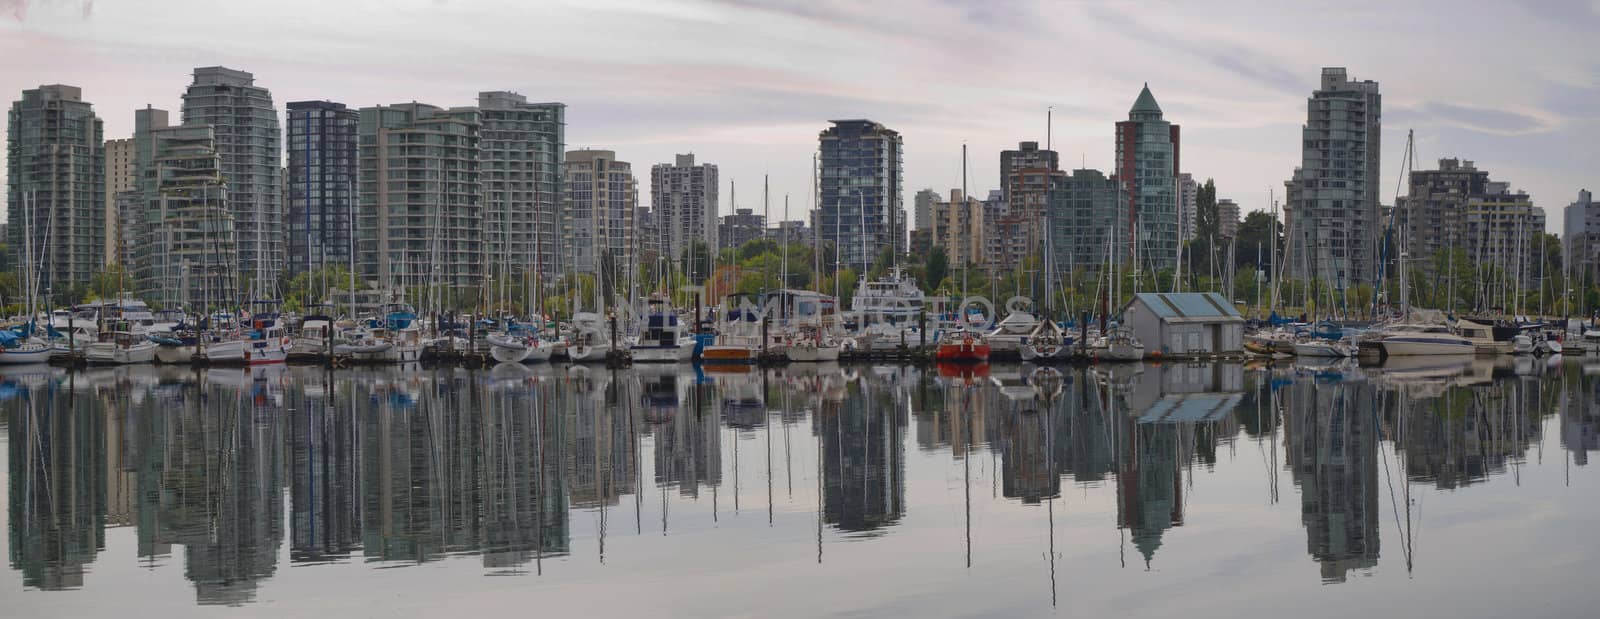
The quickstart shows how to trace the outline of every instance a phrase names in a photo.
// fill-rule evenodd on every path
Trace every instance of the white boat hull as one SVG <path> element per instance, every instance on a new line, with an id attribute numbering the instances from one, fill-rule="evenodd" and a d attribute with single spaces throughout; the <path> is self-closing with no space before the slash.
<path id="1" fill-rule="evenodd" d="M 85 356 L 87 363 L 95 365 L 124 365 L 150 363 L 154 360 L 155 352 L 158 345 L 153 342 L 145 341 L 124 347 L 111 342 L 97 342 L 88 345 Z"/>
<path id="2" fill-rule="evenodd" d="M 801 344 L 788 347 L 785 352 L 788 359 L 795 362 L 819 362 L 838 361 L 841 347 L 837 345 L 824 345 L 820 346 L 809 344 Z"/>
<path id="3" fill-rule="evenodd" d="M 1347 347 L 1337 342 L 1313 342 L 1298 342 L 1294 344 L 1294 351 L 1296 356 L 1305 357 L 1328 358 L 1342 358 L 1351 356 L 1351 353 Z"/>
<path id="4" fill-rule="evenodd" d="M 630 349 L 633 363 L 674 363 L 691 361 L 693 353 L 693 341 L 686 343 L 680 343 L 675 346 L 635 346 Z"/>
<path id="5" fill-rule="evenodd" d="M 311 360 L 323 358 L 327 355 L 328 344 L 325 339 L 313 337 L 295 337 L 288 348 L 288 358 L 293 359 L 300 359 Z"/>
<path id="6" fill-rule="evenodd" d="M 1385 340 L 1381 342 L 1386 353 L 1391 356 L 1457 355 L 1472 355 L 1476 350 L 1470 342 L 1463 341 L 1459 343 L 1403 341 L 1398 342 Z"/>
<path id="7" fill-rule="evenodd" d="M 492 358 L 501 363 L 520 363 L 528 358 L 532 349 L 525 345 L 508 345 L 497 343 L 491 347 L 490 353 Z"/>
<path id="8" fill-rule="evenodd" d="M 6 349 L 0 350 L 0 365 L 22 365 L 48 363 L 53 352 L 52 348 L 48 346 L 30 346 L 14 349 Z"/>

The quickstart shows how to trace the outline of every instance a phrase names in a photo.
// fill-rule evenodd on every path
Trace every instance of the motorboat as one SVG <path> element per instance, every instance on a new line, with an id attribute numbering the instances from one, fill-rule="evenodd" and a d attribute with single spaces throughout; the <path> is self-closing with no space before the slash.
<path id="1" fill-rule="evenodd" d="M 1519 332 L 1518 327 L 1504 320 L 1481 318 L 1464 318 L 1456 319 L 1454 326 L 1456 334 L 1467 339 L 1473 343 L 1475 351 L 1480 354 L 1501 354 L 1514 353 L 1514 338 Z"/>
<path id="2" fill-rule="evenodd" d="M 629 348 L 632 361 L 638 363 L 670 363 L 691 361 L 696 343 L 694 337 L 687 333 L 677 314 L 663 296 L 653 296 L 648 302 L 649 308 L 637 339 Z"/>
<path id="3" fill-rule="evenodd" d="M 917 285 L 915 279 L 904 274 L 903 270 L 897 267 L 875 280 L 862 280 L 851 299 L 851 310 L 865 323 L 885 322 L 898 323 L 914 322 L 924 307 L 925 295 Z"/>
<path id="4" fill-rule="evenodd" d="M 289 361 L 314 361 L 326 357 L 331 351 L 334 332 L 334 321 L 330 316 L 323 314 L 309 314 L 303 318 L 297 335 L 293 336 L 287 355 Z"/>
<path id="5" fill-rule="evenodd" d="M 143 332 L 130 331 L 131 325 L 122 322 L 112 329 L 101 333 L 98 340 L 87 345 L 85 351 L 85 360 L 92 365 L 124 365 L 149 363 L 154 360 L 157 344 L 149 340 Z"/>
<path id="6" fill-rule="evenodd" d="M 1382 358 L 1397 356 L 1445 355 L 1471 355 L 1476 351 L 1473 342 L 1452 332 L 1448 326 L 1428 324 L 1395 324 L 1375 333 L 1362 341 L 1359 346 L 1361 352 L 1374 351 Z"/>

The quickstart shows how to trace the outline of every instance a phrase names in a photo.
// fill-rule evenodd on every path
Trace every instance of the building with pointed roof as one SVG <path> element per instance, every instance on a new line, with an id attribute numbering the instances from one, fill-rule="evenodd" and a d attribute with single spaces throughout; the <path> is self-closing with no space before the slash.
<path id="1" fill-rule="evenodd" d="M 1130 257 L 1139 270 L 1171 270 L 1176 267 L 1181 233 L 1179 215 L 1179 127 L 1165 120 L 1160 107 L 1146 84 L 1129 111 L 1128 120 L 1116 123 L 1115 177 L 1122 189 L 1128 216 L 1123 221 L 1129 227 L 1125 233 L 1120 233 L 1119 251 Z"/>

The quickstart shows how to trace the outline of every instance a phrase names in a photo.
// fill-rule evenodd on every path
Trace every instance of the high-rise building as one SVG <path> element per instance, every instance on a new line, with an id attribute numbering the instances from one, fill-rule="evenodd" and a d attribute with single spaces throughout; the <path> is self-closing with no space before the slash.
<path id="1" fill-rule="evenodd" d="M 134 142 L 132 138 L 105 140 L 105 167 L 106 165 L 104 218 L 105 224 L 105 261 L 107 265 L 122 263 L 123 248 L 117 202 L 119 194 L 137 191 L 137 178 Z"/>
<path id="2" fill-rule="evenodd" d="M 905 249 L 905 212 L 902 195 L 903 162 L 901 137 L 899 133 L 871 120 L 833 120 L 833 126 L 819 133 L 820 156 L 819 207 L 813 226 L 823 241 L 837 244 L 841 265 L 864 273 L 884 247 L 899 253 Z"/>
<path id="3" fill-rule="evenodd" d="M 119 257 L 131 275 L 140 267 L 140 260 L 156 249 L 140 245 L 147 221 L 146 206 L 157 199 L 160 182 L 156 170 L 156 146 L 154 137 L 156 130 L 169 127 L 169 111 L 154 108 L 148 105 L 135 111 L 135 125 L 133 137 L 133 157 L 134 191 L 119 194 L 116 201 L 118 229 Z M 135 282 L 141 281 L 136 275 Z M 151 292 L 140 288 L 141 292 Z"/>
<path id="4" fill-rule="evenodd" d="M 1095 272 L 1104 272 L 1114 240 L 1125 233 L 1125 205 L 1120 198 L 1122 188 L 1117 180 L 1108 178 L 1099 170 L 1079 169 L 1066 176 L 1057 178 L 1050 194 L 1049 222 L 1050 250 L 1058 274 L 1069 274 L 1079 269 Z M 1111 252 L 1111 260 L 1120 263 L 1127 257 L 1123 251 Z"/>
<path id="5" fill-rule="evenodd" d="M 567 152 L 563 172 L 566 254 L 572 262 L 567 266 L 579 273 L 597 274 L 603 272 L 608 281 L 622 281 L 633 263 L 634 239 L 637 228 L 636 214 L 637 184 L 629 163 L 618 161 L 614 152 L 606 150 L 577 150 Z"/>
<path id="6" fill-rule="evenodd" d="M 1000 155 L 1000 177 L 1004 211 L 987 222 L 992 234 L 989 267 L 990 272 L 998 274 L 1016 269 L 1027 256 L 1037 255 L 1044 238 L 1044 215 L 1048 209 L 1049 191 L 1053 182 L 1065 174 L 1060 170 L 1058 153 L 1048 149 L 1040 149 L 1037 142 L 1024 141 L 1014 150 L 1003 150 Z"/>
<path id="7" fill-rule="evenodd" d="M 1178 179 L 1179 203 L 1179 225 L 1181 233 L 1181 240 L 1186 241 L 1195 239 L 1198 228 L 1197 195 L 1199 186 L 1190 173 L 1179 173 Z"/>
<path id="8" fill-rule="evenodd" d="M 565 105 L 561 103 L 529 103 L 524 95 L 508 92 L 483 92 L 478 95 L 481 127 L 479 144 L 486 256 L 491 258 L 488 267 L 496 272 L 508 270 L 515 279 L 527 268 L 536 268 L 550 281 L 561 272 L 562 257 L 560 232 L 562 189 L 561 168 L 565 151 Z"/>
<path id="9" fill-rule="evenodd" d="M 931 230 L 934 224 L 932 212 L 934 204 L 945 200 L 938 193 L 930 188 L 918 190 L 914 197 L 913 220 L 913 231 Z"/>
<path id="10" fill-rule="evenodd" d="M 1548 275 L 1530 270 L 1537 264 L 1536 246 L 1531 241 L 1532 234 L 1544 231 L 1545 215 L 1542 208 L 1535 207 L 1525 192 L 1511 192 L 1508 183 L 1489 180 L 1489 171 L 1478 168 L 1472 161 L 1446 158 L 1439 160 L 1439 169 L 1411 171 L 1408 195 L 1401 198 L 1395 211 L 1404 251 L 1412 268 L 1431 274 L 1436 271 L 1435 257 L 1452 247 L 1464 251 L 1468 259 L 1487 266 L 1491 265 L 1514 277 L 1534 278 Z"/>
<path id="11" fill-rule="evenodd" d="M 141 152 L 141 199 L 134 228 L 133 272 L 142 296 L 165 307 L 204 312 L 232 307 L 238 302 L 237 241 L 233 213 L 227 204 L 232 195 L 223 177 L 220 153 L 216 150 L 214 129 L 207 125 L 163 126 L 138 120 L 134 142 L 151 150 Z M 165 112 L 146 109 L 144 117 L 164 123 Z"/>
<path id="12" fill-rule="evenodd" d="M 1415 170 L 1410 172 L 1408 194 L 1398 201 L 1396 212 L 1399 217 L 1395 227 L 1403 232 L 1404 250 L 1413 259 L 1413 264 L 1420 266 L 1431 261 L 1438 252 L 1461 245 L 1469 240 L 1463 236 L 1467 201 L 1470 196 L 1484 195 L 1489 179 L 1489 171 L 1477 169 L 1473 161 L 1453 159 L 1439 159 L 1439 168 L 1434 170 Z"/>
<path id="13" fill-rule="evenodd" d="M 359 124 L 360 180 L 358 184 L 357 237 L 358 269 L 382 291 L 444 287 L 446 305 L 458 305 L 465 293 L 483 282 L 485 256 L 482 242 L 483 212 L 479 163 L 479 113 L 474 107 L 445 109 L 421 103 L 361 108 Z"/>
<path id="14" fill-rule="evenodd" d="M 1118 243 L 1118 250 L 1133 258 L 1139 269 L 1168 270 L 1176 268 L 1180 238 L 1178 177 L 1180 146 L 1180 127 L 1164 120 L 1162 112 L 1146 83 L 1129 112 L 1128 120 L 1116 123 L 1116 178 L 1121 184 L 1128 214 L 1121 223 L 1129 227 Z"/>
<path id="15" fill-rule="evenodd" d="M 1484 194 L 1467 197 L 1461 233 L 1467 253 L 1481 265 L 1498 268 L 1500 272 L 1527 287 L 1538 290 L 1546 277 L 1560 278 L 1560 273 L 1546 273 L 1539 269 L 1539 246 L 1534 243 L 1533 235 L 1546 230 L 1546 217 L 1543 209 L 1534 205 L 1529 195 L 1521 191 L 1512 191 L 1507 182 L 1491 181 L 1486 184 Z M 1419 263 L 1423 257 L 1412 254 L 1414 264 Z"/>
<path id="16" fill-rule="evenodd" d="M 1220 239 L 1237 239 L 1239 224 L 1241 223 L 1239 206 L 1234 200 L 1223 198 L 1217 200 L 1217 234 Z"/>
<path id="17" fill-rule="evenodd" d="M 1572 276 L 1577 278 L 1587 274 L 1587 281 L 1600 280 L 1600 203 L 1593 200 L 1592 193 L 1588 190 L 1579 190 L 1578 199 L 1565 208 L 1563 233 L 1564 253 L 1567 257 Z"/>
<path id="18" fill-rule="evenodd" d="M 766 225 L 765 216 L 756 214 L 750 208 L 736 208 L 734 213 L 722 217 L 719 226 L 718 238 L 722 244 L 720 248 L 737 248 L 752 240 L 761 238 L 765 235 Z"/>
<path id="19" fill-rule="evenodd" d="M 22 283 L 42 295 L 67 292 L 72 283 L 87 282 L 105 263 L 105 159 L 102 122 L 76 86 L 48 85 L 22 92 L 22 98 L 13 103 L 8 113 L 7 168 L 7 238 L 10 263 L 28 274 Z"/>
<path id="20" fill-rule="evenodd" d="M 1378 278 L 1380 211 L 1378 192 L 1380 156 L 1381 103 L 1378 82 L 1349 80 L 1345 68 L 1323 68 L 1320 86 L 1307 101 L 1307 122 L 1302 128 L 1302 161 L 1290 183 L 1286 212 L 1286 243 L 1295 258 L 1288 263 L 1289 277 L 1300 279 L 1319 278 L 1341 290 L 1356 283 L 1373 282 Z"/>
<path id="21" fill-rule="evenodd" d="M 944 248 L 949 264 L 954 268 L 985 265 L 984 237 L 985 210 L 983 201 L 966 196 L 957 187 L 949 192 L 950 200 L 937 202 L 933 206 L 933 215 L 936 223 L 934 241 L 934 246 Z"/>
<path id="22" fill-rule="evenodd" d="M 651 170 L 651 195 L 661 234 L 659 242 L 667 257 L 673 260 L 683 260 L 696 241 L 704 242 L 708 248 L 717 247 L 719 189 L 718 166 L 708 163 L 696 164 L 694 154 L 677 154 L 673 164 L 655 164 Z"/>
<path id="23" fill-rule="evenodd" d="M 250 280 L 257 293 L 270 293 L 284 266 L 284 247 L 282 191 L 282 136 L 277 112 L 268 89 L 255 85 L 252 73 L 222 67 L 203 67 L 194 70 L 193 81 L 183 96 L 182 118 L 185 125 L 209 125 L 214 129 L 216 150 L 221 159 L 220 173 L 228 191 L 227 202 L 234 214 L 240 284 Z"/>
<path id="24" fill-rule="evenodd" d="M 287 188 L 287 266 L 290 273 L 313 271 L 335 266 L 348 267 L 354 255 L 357 184 L 360 169 L 359 140 L 360 113 L 340 103 L 325 101 L 300 101 L 287 104 L 288 145 Z"/>

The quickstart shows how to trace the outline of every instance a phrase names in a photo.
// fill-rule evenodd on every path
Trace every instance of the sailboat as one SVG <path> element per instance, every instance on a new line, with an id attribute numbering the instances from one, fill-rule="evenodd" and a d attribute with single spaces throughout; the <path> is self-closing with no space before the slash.
<path id="1" fill-rule="evenodd" d="M 963 315 L 954 328 L 941 333 L 935 355 L 935 361 L 943 363 L 982 363 L 988 360 L 990 353 L 990 346 L 983 334 L 970 326 L 970 321 Z M 963 207 L 970 207 L 970 200 L 967 196 L 967 148 L 963 143 L 962 156 L 962 193 Z M 967 269 L 963 268 L 962 294 L 964 300 L 967 290 Z"/>
<path id="2" fill-rule="evenodd" d="M 701 353 L 701 362 L 709 364 L 738 364 L 753 363 L 759 354 L 761 346 L 760 324 L 756 314 L 752 309 L 754 299 L 752 295 L 734 294 L 727 298 L 724 308 L 722 325 L 713 344 L 704 347 Z M 740 306 L 740 300 L 752 301 L 748 305 Z"/>
<path id="3" fill-rule="evenodd" d="M 783 329 L 786 333 L 783 353 L 788 360 L 796 362 L 826 362 L 838 360 L 842 347 L 841 343 L 831 332 L 831 323 L 837 320 L 836 298 L 822 295 L 819 282 L 814 281 L 815 289 L 811 291 L 793 291 L 781 288 L 778 294 L 785 312 Z M 782 267 L 780 281 L 786 285 L 788 281 L 788 239 L 784 238 Z M 820 256 L 813 250 L 813 273 L 820 273 Z M 788 217 L 788 203 L 786 195 L 783 215 L 786 222 Z M 815 189 L 815 166 L 813 165 L 812 189 Z M 799 314 L 798 320 L 790 321 L 790 314 Z M 813 209 L 816 206 L 812 193 Z"/>
<path id="4" fill-rule="evenodd" d="M 18 365 L 44 363 L 48 362 L 53 351 L 49 344 L 33 340 L 11 329 L 0 330 L 0 365 Z M 19 328 L 31 328 L 31 322 Z"/>
<path id="5" fill-rule="evenodd" d="M 606 326 L 602 315 L 595 312 L 578 312 L 573 314 L 571 321 L 573 334 L 567 349 L 569 359 L 574 362 L 582 362 L 603 361 L 611 345 L 610 339 L 605 330 Z"/>

